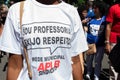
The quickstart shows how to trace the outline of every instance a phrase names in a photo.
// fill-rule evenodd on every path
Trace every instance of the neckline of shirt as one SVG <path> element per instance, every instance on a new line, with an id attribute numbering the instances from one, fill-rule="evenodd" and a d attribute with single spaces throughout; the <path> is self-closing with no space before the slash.
<path id="1" fill-rule="evenodd" d="M 49 5 L 44 4 L 37 2 L 39 1 L 34 0 L 30 0 L 35 4 L 39 6 L 46 7 L 50 8 L 48 7 L 57 7 L 61 6 L 64 2 L 62 0 L 59 4 L 51 5 L 53 4 Z"/>

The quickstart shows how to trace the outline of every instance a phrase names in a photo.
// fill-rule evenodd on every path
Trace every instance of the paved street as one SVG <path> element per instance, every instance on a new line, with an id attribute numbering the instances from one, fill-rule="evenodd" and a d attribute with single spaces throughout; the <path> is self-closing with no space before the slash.
<path id="1" fill-rule="evenodd" d="M 102 68 L 101 71 L 100 80 L 109 80 L 109 68 L 108 61 L 108 57 L 105 53 L 104 56 L 102 64 Z M 93 65 L 94 67 L 94 64 Z M 94 71 L 94 68 L 93 69 Z M 93 80 L 93 79 L 92 78 L 92 80 Z"/>
<path id="2" fill-rule="evenodd" d="M 104 55 L 103 64 L 102 65 L 102 69 L 101 73 L 100 80 L 109 80 L 108 77 L 109 77 L 108 70 L 108 60 L 107 55 Z M 3 70 L 5 65 L 7 61 L 7 56 L 6 56 L 1 59 L 0 68 L 0 80 L 6 80 L 6 71 L 4 72 Z"/>
<path id="3" fill-rule="evenodd" d="M 101 78 L 101 80 L 109 80 L 109 68 L 108 61 L 108 57 L 105 53 L 102 65 Z"/>
<path id="4" fill-rule="evenodd" d="M 2 59 L 1 57 L 0 68 L 0 80 L 6 80 L 6 71 L 3 71 L 5 65 L 7 61 L 7 56 L 5 55 Z"/>

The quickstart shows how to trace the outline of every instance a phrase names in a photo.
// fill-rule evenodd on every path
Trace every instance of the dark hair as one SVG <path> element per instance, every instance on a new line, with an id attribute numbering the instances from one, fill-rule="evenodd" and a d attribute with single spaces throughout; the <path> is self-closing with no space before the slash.
<path id="1" fill-rule="evenodd" d="M 107 4 L 106 4 L 102 1 L 95 1 L 93 5 L 93 9 L 95 7 L 97 7 L 101 13 L 101 17 L 105 15 L 106 15 L 107 9 L 108 8 Z"/>
<path id="2" fill-rule="evenodd" d="M 116 0 L 115 3 L 116 4 L 120 4 L 120 0 Z"/>
<path id="3" fill-rule="evenodd" d="M 87 6 L 85 4 L 81 4 L 83 5 L 78 6 L 77 10 L 80 16 L 80 17 L 82 21 L 83 17 L 82 13 L 85 9 L 86 10 L 88 11 Z"/>

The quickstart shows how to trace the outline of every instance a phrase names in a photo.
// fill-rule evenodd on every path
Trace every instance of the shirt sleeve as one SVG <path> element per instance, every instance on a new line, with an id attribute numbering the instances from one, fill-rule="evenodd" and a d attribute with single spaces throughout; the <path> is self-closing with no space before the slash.
<path id="1" fill-rule="evenodd" d="M 72 49 L 71 53 L 72 51 L 72 56 L 75 56 L 87 50 L 88 48 L 88 47 L 86 39 L 85 34 L 83 30 L 82 24 L 77 11 L 75 8 L 74 15 L 74 21 L 73 25 L 74 29 L 73 27 L 74 31 L 73 29 L 72 41 L 71 39 L 72 43 L 71 41 L 71 51 Z"/>
<path id="2" fill-rule="evenodd" d="M 111 6 L 107 15 L 106 20 L 108 22 L 113 22 L 114 13 L 115 11 L 114 10 L 114 6 L 112 6 L 112 8 Z"/>
<path id="3" fill-rule="evenodd" d="M 17 17 L 15 16 L 18 16 L 14 13 L 16 13 L 15 9 L 12 8 L 16 6 L 11 6 L 13 7 L 9 9 L 8 13 L 4 27 L 1 38 L 0 45 L 0 49 L 3 51 L 14 54 L 21 54 L 21 50 L 20 37 L 20 30 L 17 28 L 19 27 Z"/>

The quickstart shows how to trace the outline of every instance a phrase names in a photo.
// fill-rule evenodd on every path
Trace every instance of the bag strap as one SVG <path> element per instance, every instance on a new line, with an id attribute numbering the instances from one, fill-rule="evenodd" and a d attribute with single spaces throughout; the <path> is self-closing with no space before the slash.
<path id="1" fill-rule="evenodd" d="M 100 30 L 102 24 L 105 20 L 105 16 L 104 16 L 101 18 L 100 25 L 99 29 Z M 96 44 L 97 39 L 96 37 L 95 42 Z M 99 31 L 98 32 L 99 35 Z"/>
<path id="2" fill-rule="evenodd" d="M 24 52 L 27 65 L 28 73 L 30 79 L 32 79 L 32 71 L 31 70 L 29 61 L 28 56 L 27 50 L 26 49 L 24 45 Z M 22 33 L 22 19 L 23 13 L 24 1 L 21 1 L 20 4 L 20 27 Z"/>
<path id="3" fill-rule="evenodd" d="M 20 4 L 20 27 L 22 32 L 22 25 L 21 27 L 22 23 L 22 19 L 23 13 L 24 1 L 21 1 Z"/>

